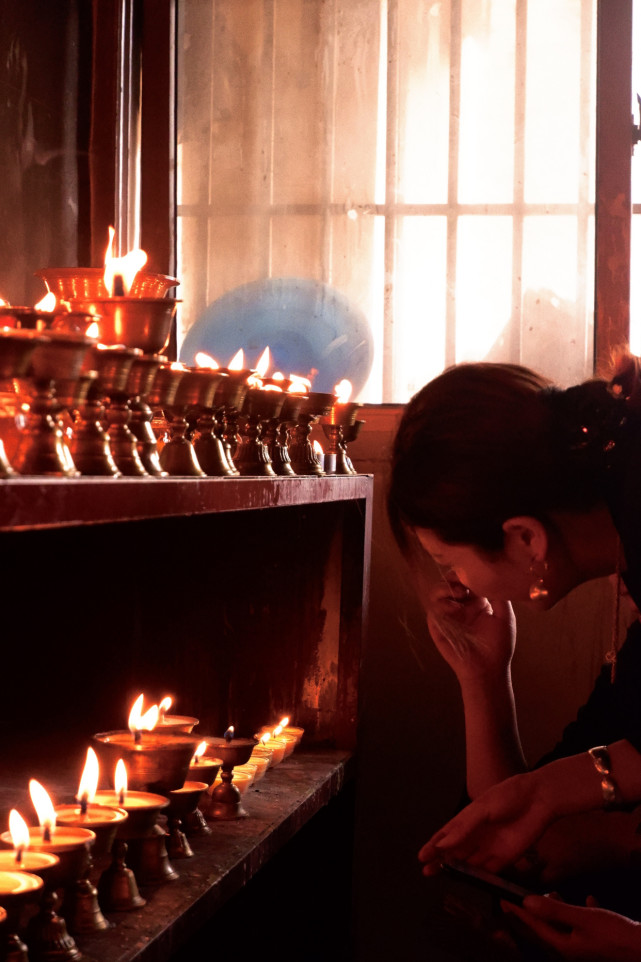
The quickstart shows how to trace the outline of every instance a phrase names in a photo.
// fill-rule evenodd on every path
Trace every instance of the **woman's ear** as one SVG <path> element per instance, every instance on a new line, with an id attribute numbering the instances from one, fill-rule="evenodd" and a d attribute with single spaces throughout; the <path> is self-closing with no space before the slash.
<path id="1" fill-rule="evenodd" d="M 534 562 L 541 562 L 545 560 L 548 549 L 548 537 L 545 527 L 541 521 L 531 516 L 518 516 L 506 520 L 502 526 L 505 536 L 505 552 L 512 560 L 524 562 L 529 566 Z"/>

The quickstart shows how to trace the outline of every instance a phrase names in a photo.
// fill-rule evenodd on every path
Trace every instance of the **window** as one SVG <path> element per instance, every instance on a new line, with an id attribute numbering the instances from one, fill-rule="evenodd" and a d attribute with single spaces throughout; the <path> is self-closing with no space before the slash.
<path id="1" fill-rule="evenodd" d="M 472 358 L 523 362 L 566 384 L 590 375 L 593 365 L 594 207 L 596 0 L 271 0 L 183 0 L 178 9 L 178 272 L 183 300 L 178 345 L 209 304 L 238 286 L 266 277 L 304 277 L 327 283 L 347 297 L 367 318 L 374 347 L 374 364 L 358 400 L 402 402 L 447 364 Z"/>

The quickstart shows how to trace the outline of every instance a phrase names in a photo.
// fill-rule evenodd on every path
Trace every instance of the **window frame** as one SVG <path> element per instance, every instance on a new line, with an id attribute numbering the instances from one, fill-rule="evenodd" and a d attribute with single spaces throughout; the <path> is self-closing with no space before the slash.
<path id="1" fill-rule="evenodd" d="M 630 106 L 632 66 L 632 0 L 597 0 L 597 45 L 594 344 L 594 371 L 596 375 L 607 375 L 614 352 L 629 343 L 630 293 L 631 187 L 632 125 Z M 134 4 L 140 12 L 139 44 L 141 68 L 140 180 L 140 226 L 141 246 L 149 252 L 152 269 L 172 274 L 176 268 L 176 144 L 176 12 L 178 0 L 124 0 Z M 175 334 L 169 349 L 172 356 L 176 356 Z M 105 228 L 101 226 L 97 235 L 104 238 Z M 166 110 L 159 110 L 160 103 L 166 104 Z"/>

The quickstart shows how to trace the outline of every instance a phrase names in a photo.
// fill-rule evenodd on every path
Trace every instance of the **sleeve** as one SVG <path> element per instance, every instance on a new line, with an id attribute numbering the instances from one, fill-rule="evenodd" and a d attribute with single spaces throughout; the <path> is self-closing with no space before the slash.
<path id="1" fill-rule="evenodd" d="M 534 767 L 538 767 L 556 759 L 583 752 L 596 745 L 606 744 L 625 738 L 641 753 L 641 622 L 635 621 L 628 630 L 625 641 L 618 654 L 615 681 L 611 682 L 610 665 L 604 665 L 586 703 L 579 709 L 576 719 L 566 727 L 560 740 L 553 749 L 539 760 Z"/>

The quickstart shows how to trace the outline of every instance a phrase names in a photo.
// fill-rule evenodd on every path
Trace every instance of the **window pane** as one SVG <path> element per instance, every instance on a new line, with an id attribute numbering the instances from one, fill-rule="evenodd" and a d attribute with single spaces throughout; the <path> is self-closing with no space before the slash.
<path id="1" fill-rule="evenodd" d="M 447 363 L 488 358 L 544 366 L 543 373 L 562 381 L 590 376 L 592 361 L 595 0 L 546 0 L 524 4 L 511 0 L 277 0 L 181 0 L 178 87 L 180 257 L 183 305 L 178 342 L 217 298 L 248 282 L 273 278 L 308 278 L 332 286 L 366 317 L 376 357 L 357 400 L 401 402 Z"/>
<path id="2" fill-rule="evenodd" d="M 565 385 L 576 383 L 585 377 L 592 350 L 592 312 L 581 292 L 586 287 L 585 282 L 578 284 L 577 278 L 589 280 L 592 276 L 592 257 L 587 263 L 586 254 L 587 243 L 580 240 L 576 217 L 547 216 L 526 218 L 524 226 L 523 250 L 522 335 L 522 357 L 525 364 L 543 372 L 554 371 L 555 379 Z"/>
<path id="3" fill-rule="evenodd" d="M 458 224 L 456 303 L 456 361 L 481 360 L 504 360 L 509 349 L 509 326 L 512 310 L 512 219 L 507 217 L 460 217 Z"/>
<path id="4" fill-rule="evenodd" d="M 462 0 L 462 15 L 459 188 L 458 199 L 463 203 L 482 203 L 512 200 L 514 176 L 514 104 L 515 82 L 515 0 L 495 0 L 491 3 L 480 3 L 476 0 Z"/>
<path id="5" fill-rule="evenodd" d="M 447 221 L 445 217 L 406 217 L 399 222 L 398 253 L 394 305 L 394 314 L 398 319 L 394 343 L 395 396 L 409 397 L 428 380 L 438 374 L 443 368 L 445 360 L 446 268 Z"/>
<path id="6" fill-rule="evenodd" d="M 398 124 L 403 133 L 398 142 L 399 165 L 398 174 L 398 196 L 409 203 L 446 203 L 448 194 L 448 160 L 450 117 L 449 82 L 450 74 L 450 4 L 439 2 L 416 4 L 415 0 L 402 0 L 398 5 L 398 91 L 399 109 Z"/>
<path id="7" fill-rule="evenodd" d="M 590 34 L 593 27 L 589 19 L 591 10 L 575 0 L 539 0 L 528 4 L 526 61 L 527 65 L 525 144 L 525 201 L 532 203 L 552 203 L 577 202 L 580 189 L 586 190 L 593 163 L 593 151 L 588 151 L 581 125 L 587 121 L 580 107 L 583 98 L 590 98 L 590 118 L 594 113 L 592 61 L 583 55 L 584 30 Z"/>

